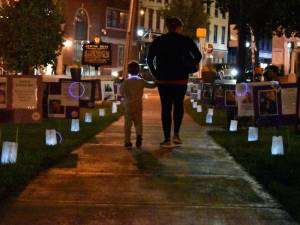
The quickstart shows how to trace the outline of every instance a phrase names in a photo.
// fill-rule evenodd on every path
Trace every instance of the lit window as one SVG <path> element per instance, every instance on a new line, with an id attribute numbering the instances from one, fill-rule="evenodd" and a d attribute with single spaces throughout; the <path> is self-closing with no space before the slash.
<path id="1" fill-rule="evenodd" d="M 216 25 L 214 25 L 214 43 L 218 43 L 218 26 Z"/>
<path id="2" fill-rule="evenodd" d="M 124 64 L 124 45 L 119 45 L 118 48 L 118 66 L 123 66 Z"/>
<path id="3" fill-rule="evenodd" d="M 208 24 L 206 28 L 207 31 L 206 42 L 209 42 L 210 40 L 210 25 Z"/>
<path id="4" fill-rule="evenodd" d="M 215 16 L 217 19 L 219 10 L 218 7 L 218 6 L 219 5 L 215 4 Z"/>
<path id="5" fill-rule="evenodd" d="M 225 35 L 226 29 L 223 25 L 222 30 L 222 35 L 221 40 L 221 44 L 225 44 Z"/>
<path id="6" fill-rule="evenodd" d="M 211 4 L 207 3 L 207 9 L 206 7 L 207 13 L 209 16 L 210 14 L 210 10 Z"/>
<path id="7" fill-rule="evenodd" d="M 106 27 L 109 28 L 123 29 L 124 31 L 127 27 L 128 21 L 128 13 L 124 11 L 122 11 L 117 9 L 107 8 L 106 17 Z"/>

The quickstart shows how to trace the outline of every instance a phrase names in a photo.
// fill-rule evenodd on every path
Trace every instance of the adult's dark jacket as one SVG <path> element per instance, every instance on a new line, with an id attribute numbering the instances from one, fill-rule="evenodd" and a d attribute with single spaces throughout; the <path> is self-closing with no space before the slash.
<path id="1" fill-rule="evenodd" d="M 189 73 L 185 67 L 185 63 L 183 58 L 190 54 L 191 58 L 195 64 L 199 63 L 202 57 L 202 56 L 193 40 L 190 38 L 181 34 L 174 32 L 170 32 L 156 38 L 151 44 L 147 58 L 147 62 L 150 70 L 155 77 L 158 81 L 162 80 L 166 81 L 171 80 L 188 80 Z"/>

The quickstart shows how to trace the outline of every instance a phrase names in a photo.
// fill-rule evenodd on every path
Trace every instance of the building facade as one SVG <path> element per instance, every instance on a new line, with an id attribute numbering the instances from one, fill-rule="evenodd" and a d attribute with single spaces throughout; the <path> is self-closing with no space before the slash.
<path id="1" fill-rule="evenodd" d="M 82 45 L 91 41 L 92 41 L 95 36 L 99 36 L 103 42 L 111 43 L 112 55 L 112 66 L 104 66 L 100 68 L 101 74 L 105 74 L 109 75 L 114 70 L 118 71 L 123 69 L 124 55 L 124 50 L 128 18 L 129 0 L 62 0 L 63 4 L 65 19 L 65 24 L 63 24 L 64 36 L 65 41 L 61 56 L 58 57 L 57 62 L 57 74 L 62 74 L 69 73 L 68 69 L 70 65 L 81 61 L 82 51 Z M 95 69 L 90 66 L 83 66 L 85 75 L 95 75 Z"/>
<path id="2" fill-rule="evenodd" d="M 227 63 L 228 61 L 228 38 L 229 30 L 228 32 L 229 18 L 229 13 L 227 12 L 223 12 L 217 7 L 215 2 L 209 4 L 205 4 L 207 14 L 209 15 L 209 21 L 206 28 L 207 29 L 206 44 L 211 44 L 213 47 L 213 52 L 210 54 L 208 56 L 212 62 L 217 63 Z"/>
<path id="3" fill-rule="evenodd" d="M 297 76 L 298 78 L 300 75 L 300 38 L 295 37 L 289 38 L 283 37 L 285 36 L 280 37 L 274 36 L 272 42 L 273 47 L 272 52 L 272 63 L 282 69 L 285 75 L 292 74 Z"/>
<path id="4" fill-rule="evenodd" d="M 170 5 L 170 0 L 139 0 L 139 10 L 138 29 L 142 29 L 145 33 L 150 31 L 152 32 L 159 33 L 163 33 L 164 31 L 164 19 L 162 15 L 161 14 L 161 10 L 165 8 L 169 3 Z"/>

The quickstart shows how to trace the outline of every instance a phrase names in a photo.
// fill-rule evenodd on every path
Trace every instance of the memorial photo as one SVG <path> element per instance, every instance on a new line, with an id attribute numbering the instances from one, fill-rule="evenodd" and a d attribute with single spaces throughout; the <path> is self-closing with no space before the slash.
<path id="1" fill-rule="evenodd" d="M 101 84 L 101 88 L 102 100 L 113 100 L 115 99 L 114 92 L 114 85 L 113 81 L 102 81 Z"/>
<path id="2" fill-rule="evenodd" d="M 225 106 L 236 106 L 235 91 L 236 90 L 226 90 L 225 93 Z"/>
<path id="3" fill-rule="evenodd" d="M 64 118 L 65 116 L 65 107 L 66 106 L 62 105 L 62 101 L 59 99 L 49 99 L 48 106 L 48 116 L 51 117 Z"/>
<path id="4" fill-rule="evenodd" d="M 265 90 L 261 91 L 258 91 L 258 97 L 259 111 L 259 115 L 262 116 L 269 116 L 278 115 L 278 102 L 276 90 Z"/>
<path id="5" fill-rule="evenodd" d="M 215 85 L 214 88 L 214 97 L 219 97 L 223 98 L 225 94 L 224 86 L 222 85 Z"/>
<path id="6" fill-rule="evenodd" d="M 204 84 L 203 87 L 203 98 L 206 99 L 212 99 L 213 88 L 212 85 L 208 84 Z"/>

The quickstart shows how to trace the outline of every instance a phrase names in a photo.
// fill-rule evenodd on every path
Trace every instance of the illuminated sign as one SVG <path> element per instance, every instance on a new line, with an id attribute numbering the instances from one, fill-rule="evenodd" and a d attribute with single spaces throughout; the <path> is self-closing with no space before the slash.
<path id="1" fill-rule="evenodd" d="M 87 65 L 99 66 L 104 65 L 111 65 L 112 61 L 111 49 L 111 45 L 107 43 L 102 43 L 98 44 L 84 44 L 83 47 L 82 64 Z"/>

